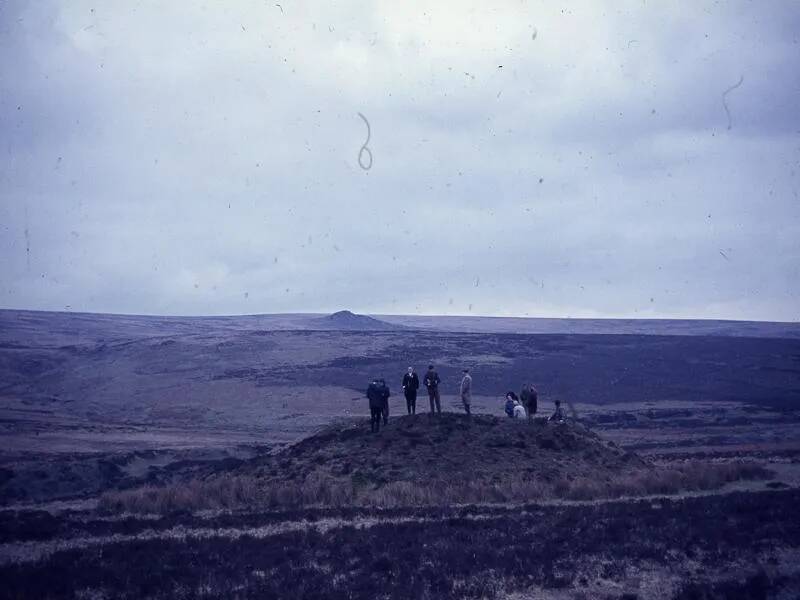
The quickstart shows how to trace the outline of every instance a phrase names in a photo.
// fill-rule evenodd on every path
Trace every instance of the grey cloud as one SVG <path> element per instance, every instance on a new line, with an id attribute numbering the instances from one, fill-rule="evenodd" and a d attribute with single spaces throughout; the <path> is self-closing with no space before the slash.
<path id="1" fill-rule="evenodd" d="M 81 2 L 46 5 L 3 4 L 0 121 L 3 143 L 0 260 L 2 306 L 124 312 L 187 314 L 332 310 L 593 316 L 679 316 L 796 320 L 800 257 L 797 195 L 799 66 L 795 25 L 800 19 L 791 2 L 774 3 L 769 10 L 741 2 L 684 6 L 577 3 L 570 12 L 508 3 L 489 9 L 480 4 L 429 5 L 426 10 L 380 2 L 364 12 L 342 6 L 285 6 L 285 11 L 255 2 L 230 2 L 225 10 L 191 3 L 158 9 L 144 4 L 93 6 Z M 364 113 L 371 123 L 374 167 L 364 172 L 356 162 L 366 131 L 356 112 Z M 745 82 L 728 96 L 733 125 L 729 131 L 720 94 L 742 75 Z"/>

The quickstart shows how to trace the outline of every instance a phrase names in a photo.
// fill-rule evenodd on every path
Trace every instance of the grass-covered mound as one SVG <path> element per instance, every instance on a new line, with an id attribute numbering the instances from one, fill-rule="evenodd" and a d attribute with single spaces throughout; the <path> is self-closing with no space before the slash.
<path id="1" fill-rule="evenodd" d="M 548 498 L 585 499 L 674 493 L 682 490 L 715 489 L 733 480 L 764 477 L 765 469 L 748 463 L 686 463 L 678 467 L 657 467 L 603 439 L 580 425 L 530 422 L 480 415 L 471 418 L 453 413 L 436 416 L 423 415 L 396 417 L 378 433 L 371 433 L 368 422 L 330 426 L 275 455 L 256 459 L 227 474 L 161 488 L 150 487 L 106 494 L 101 505 L 109 509 L 137 512 L 163 512 L 176 509 L 371 505 L 384 507 L 494 502 L 524 502 Z"/>
<path id="2" fill-rule="evenodd" d="M 645 463 L 635 455 L 624 451 L 585 428 L 566 424 L 549 425 L 541 421 L 531 422 L 481 415 L 469 418 L 464 415 L 446 413 L 435 417 L 421 415 L 396 417 L 378 433 L 371 433 L 368 423 L 330 427 L 288 448 L 278 456 L 259 465 L 247 465 L 261 478 L 275 482 L 302 481 L 312 478 L 325 477 L 352 482 L 356 487 L 368 490 L 408 481 L 418 486 L 479 484 L 487 486 L 508 482 L 551 483 L 564 478 L 611 476 L 625 469 L 645 467 Z"/>

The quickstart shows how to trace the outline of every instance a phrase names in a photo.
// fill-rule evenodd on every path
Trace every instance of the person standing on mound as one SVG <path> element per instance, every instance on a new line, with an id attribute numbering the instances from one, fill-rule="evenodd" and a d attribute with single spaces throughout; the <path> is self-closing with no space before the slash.
<path id="1" fill-rule="evenodd" d="M 369 401 L 369 405 L 371 416 L 371 432 L 375 433 L 380 431 L 380 425 L 383 413 L 383 397 L 379 380 L 375 379 L 368 386 L 366 394 Z"/>
<path id="2" fill-rule="evenodd" d="M 388 426 L 389 410 L 389 404 L 390 390 L 383 379 L 380 379 L 379 381 L 380 387 L 379 389 L 382 405 L 383 426 Z"/>
<path id="3" fill-rule="evenodd" d="M 471 402 L 471 398 L 472 378 L 468 368 L 463 370 L 464 375 L 460 387 L 460 396 L 467 416 L 471 416 L 470 408 Z"/>
<path id="4" fill-rule="evenodd" d="M 535 416 L 538 408 L 538 391 L 532 383 L 527 383 L 523 385 L 520 399 L 527 413 L 528 418 L 531 419 Z"/>
<path id="5" fill-rule="evenodd" d="M 440 380 L 438 373 L 435 370 L 433 365 L 431 364 L 428 368 L 424 383 L 428 391 L 431 415 L 436 413 L 441 414 L 441 409 L 439 388 Z"/>
<path id="6" fill-rule="evenodd" d="M 413 367 L 409 366 L 407 372 L 403 377 L 402 384 L 407 405 L 408 415 L 415 414 L 417 391 L 419 387 L 419 379 Z"/>

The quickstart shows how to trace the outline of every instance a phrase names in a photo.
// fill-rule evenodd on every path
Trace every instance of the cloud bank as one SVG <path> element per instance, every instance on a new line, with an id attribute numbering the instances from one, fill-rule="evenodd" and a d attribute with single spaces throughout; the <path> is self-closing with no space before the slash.
<path id="1" fill-rule="evenodd" d="M 797 187 L 800 158 L 800 11 L 791 0 L 763 5 L 747 2 L 658 4 L 638 2 L 518 2 L 310 3 L 290 2 L 162 3 L 20 2 L 0 3 L 0 303 L 2 307 L 158 314 L 227 314 L 269 312 L 325 312 L 347 307 L 360 312 L 598 317 L 679 317 L 790 320 L 800 319 L 800 208 Z M 367 130 L 358 112 L 370 121 L 371 169 L 358 165 Z"/>

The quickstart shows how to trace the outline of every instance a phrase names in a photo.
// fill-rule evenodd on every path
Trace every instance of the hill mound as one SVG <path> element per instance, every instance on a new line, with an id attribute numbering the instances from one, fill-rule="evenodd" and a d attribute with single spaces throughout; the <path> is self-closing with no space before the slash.
<path id="1" fill-rule="evenodd" d="M 401 325 L 385 322 L 368 316 L 355 314 L 347 310 L 343 310 L 324 317 L 318 318 L 310 321 L 308 327 L 319 329 L 363 331 L 392 331 L 406 329 Z"/>
<path id="2" fill-rule="evenodd" d="M 550 425 L 543 419 L 531 423 L 502 417 L 445 413 L 434 418 L 426 414 L 394 418 L 378 433 L 372 433 L 366 419 L 359 422 L 333 425 L 273 455 L 257 457 L 223 472 L 216 471 L 196 479 L 155 488 L 151 486 L 107 493 L 101 498 L 100 508 L 116 512 L 165 513 L 177 510 L 234 509 L 377 506 L 382 507 L 436 506 L 481 503 L 528 502 L 556 498 L 580 500 L 716 489 L 732 481 L 763 479 L 772 475 L 762 467 L 748 462 L 716 463 L 688 462 L 667 467 L 654 465 L 604 439 L 581 425 L 566 424 Z"/>
<path id="3" fill-rule="evenodd" d="M 333 494 L 346 494 L 349 502 L 361 500 L 386 505 L 425 503 L 429 500 L 448 501 L 491 501 L 541 497 L 554 486 L 573 481 L 608 481 L 627 471 L 646 470 L 652 468 L 635 454 L 627 452 L 579 425 L 547 425 L 543 420 L 532 423 L 486 415 L 476 415 L 470 419 L 463 415 L 444 413 L 436 417 L 423 415 L 395 417 L 378 433 L 371 433 L 369 423 L 331 426 L 275 455 L 243 466 L 244 471 L 256 476 L 265 489 L 275 489 L 288 483 L 326 487 Z"/>

